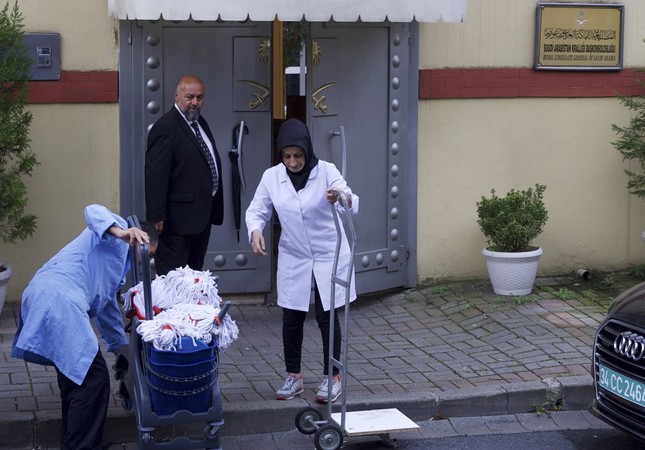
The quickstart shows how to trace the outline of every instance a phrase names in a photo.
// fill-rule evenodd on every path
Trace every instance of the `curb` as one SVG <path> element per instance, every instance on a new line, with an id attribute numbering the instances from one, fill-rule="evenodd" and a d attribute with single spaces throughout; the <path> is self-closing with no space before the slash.
<path id="1" fill-rule="evenodd" d="M 540 381 L 513 383 L 501 386 L 495 385 L 423 394 L 389 395 L 380 399 L 372 396 L 347 400 L 347 411 L 392 408 L 396 408 L 414 421 L 424 421 L 433 418 L 437 419 L 515 414 L 540 411 L 543 406 L 548 413 L 548 406 L 556 404 L 566 411 L 587 410 L 592 401 L 594 394 L 591 376 L 572 376 L 559 378 L 550 378 Z M 303 399 L 286 402 L 278 400 L 232 404 L 224 404 L 223 412 L 225 423 L 221 430 L 221 436 L 234 436 L 270 433 L 293 430 L 297 413 L 306 406 L 316 406 L 327 418 L 327 405 L 312 404 Z M 30 449 L 57 445 L 60 427 L 60 413 L 40 415 L 34 418 L 31 413 L 17 413 L 11 415 L 11 420 L 0 419 L 0 434 L 5 442 L 0 445 L 0 449 Z M 110 437 L 111 442 L 135 442 L 139 439 L 133 412 L 114 407 L 109 409 L 104 434 Z M 202 433 L 205 424 L 199 423 L 189 427 L 184 431 Z M 332 409 L 337 413 L 342 407 L 336 403 Z"/>

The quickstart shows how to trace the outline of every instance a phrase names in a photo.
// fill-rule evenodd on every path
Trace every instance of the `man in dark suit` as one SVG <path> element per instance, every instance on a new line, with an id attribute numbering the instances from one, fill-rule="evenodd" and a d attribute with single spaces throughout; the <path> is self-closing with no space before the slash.
<path id="1" fill-rule="evenodd" d="M 203 105 L 205 90 L 203 82 L 194 75 L 183 75 L 178 82 L 174 96 L 176 105 L 155 123 L 149 133 L 145 161 L 145 195 L 147 220 L 153 223 L 160 235 L 155 264 L 157 274 L 162 275 L 173 269 L 187 265 L 194 270 L 202 270 L 210 236 L 211 225 L 221 225 L 223 221 L 223 199 L 221 162 L 210 127 L 200 113 Z"/>

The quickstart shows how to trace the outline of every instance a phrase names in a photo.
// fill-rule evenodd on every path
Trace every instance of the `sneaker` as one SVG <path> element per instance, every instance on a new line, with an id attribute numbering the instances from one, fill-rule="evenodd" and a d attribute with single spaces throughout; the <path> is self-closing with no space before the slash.
<path id="1" fill-rule="evenodd" d="M 328 377 L 325 377 L 319 387 L 316 397 L 316 401 L 319 403 L 327 403 L 329 396 L 329 381 Z M 331 403 L 335 402 L 342 393 L 342 384 L 336 377 L 332 378 L 331 397 Z"/>
<path id="2" fill-rule="evenodd" d="M 289 400 L 295 397 L 294 396 L 304 392 L 304 386 L 302 378 L 298 378 L 289 374 L 283 385 L 277 392 L 277 400 Z"/>

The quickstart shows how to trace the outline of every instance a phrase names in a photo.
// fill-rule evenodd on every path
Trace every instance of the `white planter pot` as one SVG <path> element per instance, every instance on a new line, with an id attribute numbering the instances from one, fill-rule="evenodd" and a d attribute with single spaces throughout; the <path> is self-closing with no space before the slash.
<path id="1" fill-rule="evenodd" d="M 9 280 L 12 276 L 12 269 L 10 265 L 4 262 L 0 262 L 0 266 L 6 269 L 0 272 L 0 312 L 2 311 L 4 304 L 6 296 L 7 290 L 7 285 Z"/>
<path id="2" fill-rule="evenodd" d="M 495 293 L 499 295 L 512 296 L 518 296 L 527 295 L 532 292 L 534 282 L 536 277 L 539 259 L 543 252 L 540 247 L 532 251 L 511 253 L 501 252 L 495 252 L 487 249 L 483 249 L 483 254 L 486 260 L 489 276 Z"/>

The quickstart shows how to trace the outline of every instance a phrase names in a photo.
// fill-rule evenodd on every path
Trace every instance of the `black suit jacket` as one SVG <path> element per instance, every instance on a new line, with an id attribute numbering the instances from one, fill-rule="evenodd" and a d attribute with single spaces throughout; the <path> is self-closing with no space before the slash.
<path id="1" fill-rule="evenodd" d="M 216 195 L 212 197 L 210 168 L 200 149 L 197 137 L 175 106 L 161 117 L 153 126 L 148 135 L 147 148 L 145 159 L 145 195 L 147 220 L 153 223 L 164 220 L 164 233 L 183 235 L 198 234 L 212 224 L 221 225 L 223 221 L 223 195 L 221 162 L 212 133 L 204 118 L 200 116 L 199 123 L 213 145 L 219 177 L 219 185 Z"/>

